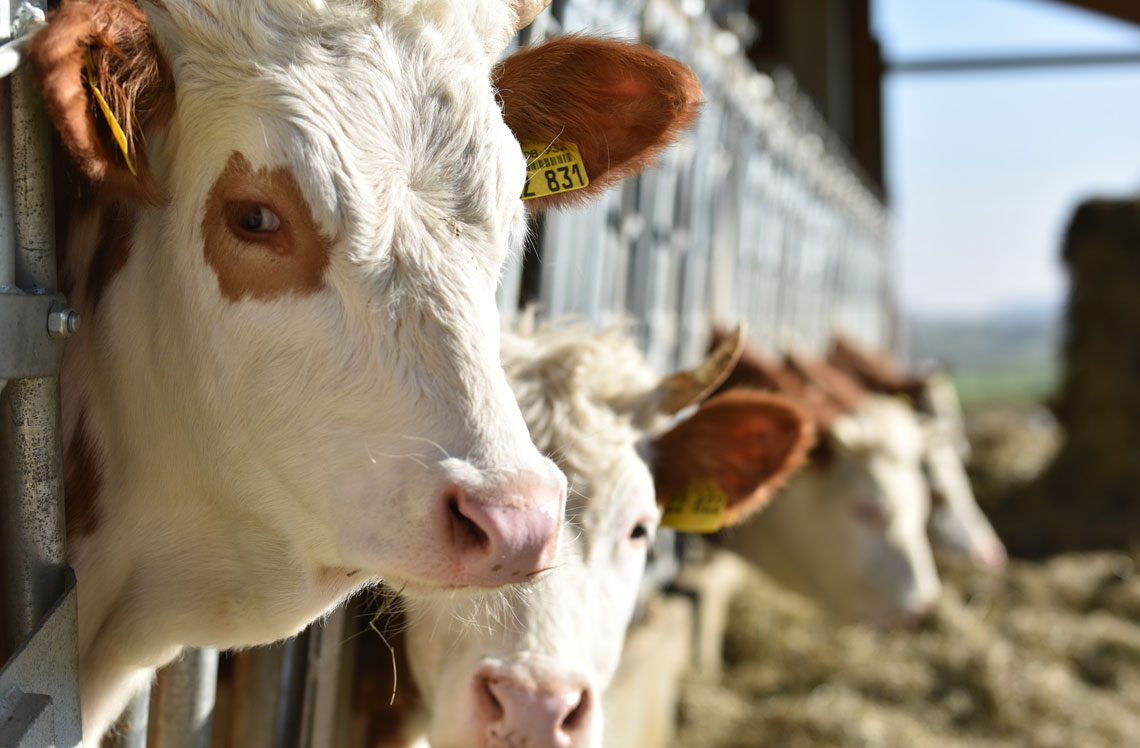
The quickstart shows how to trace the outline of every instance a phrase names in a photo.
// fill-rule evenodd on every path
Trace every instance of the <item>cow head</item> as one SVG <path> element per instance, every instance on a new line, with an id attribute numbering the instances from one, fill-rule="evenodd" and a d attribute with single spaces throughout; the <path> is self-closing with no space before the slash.
<path id="1" fill-rule="evenodd" d="M 963 557 L 981 568 L 998 569 L 1004 567 L 1007 557 L 1006 549 L 976 502 L 964 464 L 969 458 L 969 444 L 966 438 L 963 411 L 950 374 L 936 368 L 916 376 L 904 371 L 902 366 L 885 352 L 870 353 L 846 338 L 838 337 L 833 342 L 828 358 L 833 364 L 861 380 L 865 386 L 876 392 L 899 396 L 912 405 L 924 422 L 925 444 L 923 464 L 931 492 L 932 503 L 928 531 L 933 548 L 946 558 Z"/>
<path id="2" fill-rule="evenodd" d="M 408 594 L 517 582 L 552 561 L 563 510 L 566 479 L 533 446 L 501 368 L 494 292 L 502 264 L 525 230 L 523 142 L 560 139 L 577 144 L 591 177 L 586 196 L 642 166 L 695 116 L 700 90 L 689 69 L 638 45 L 571 38 L 494 62 L 519 23 L 542 3 L 497 0 L 392 0 L 385 2 L 293 0 L 73 0 L 65 2 L 28 50 L 40 87 L 74 173 L 64 180 L 62 279 L 86 324 L 69 349 L 64 374 L 68 462 L 81 467 L 67 497 L 90 495 L 71 532 L 81 583 L 104 568 L 116 586 L 129 576 L 106 557 L 147 568 L 128 580 L 163 579 L 168 608 L 182 590 L 219 595 L 221 615 L 182 617 L 181 643 L 251 644 L 290 634 L 370 577 L 405 583 Z M 116 591 L 81 600 L 82 619 L 101 630 L 95 607 L 114 604 Z"/>
<path id="3" fill-rule="evenodd" d="M 92 203 L 110 207 L 88 228 L 99 240 L 68 267 L 88 277 L 73 292 L 101 345 L 97 387 L 115 391 L 132 459 L 170 466 L 180 484 L 301 555 L 309 565 L 335 574 L 390 575 L 420 588 L 508 583 L 549 562 L 562 504 L 562 478 L 532 447 L 500 368 L 494 292 L 501 264 L 524 230 L 524 158 L 518 141 L 558 137 L 577 142 L 594 177 L 588 193 L 639 167 L 692 117 L 699 89 L 687 69 L 637 46 L 571 38 L 492 64 L 519 20 L 511 2 L 412 3 L 207 2 L 68 2 L 38 41 L 33 55 L 50 111 L 69 151 L 92 185 Z M 107 472 L 123 470 L 118 433 L 91 433 Z M 89 96 L 104 90 L 126 134 L 119 147 Z M 108 414 L 90 414 L 89 429 L 110 429 Z M 609 170 L 598 147 L 621 144 Z"/>
<path id="4" fill-rule="evenodd" d="M 730 545 L 784 583 L 806 594 L 843 618 L 889 626 L 913 621 L 925 615 L 939 593 L 940 585 L 925 530 L 931 502 L 921 469 L 923 434 L 913 413 L 902 403 L 884 396 L 868 395 L 856 410 L 836 417 L 823 437 L 827 455 L 799 473 L 781 498 L 751 526 L 740 528 L 738 536 L 730 539 Z"/>
<path id="5" fill-rule="evenodd" d="M 660 518 L 660 506 L 695 486 L 723 493 L 720 523 L 732 523 L 757 508 L 804 455 L 810 438 L 806 421 L 798 409 L 776 396 L 756 393 L 734 394 L 711 400 L 690 416 L 655 437 L 648 432 L 668 424 L 667 411 L 705 393 L 723 373 L 724 355 L 695 369 L 657 381 L 634 344 L 620 330 L 594 334 L 573 327 L 505 341 L 505 363 L 534 440 L 568 474 L 571 488 L 561 553 L 553 569 L 490 608 L 409 600 L 409 657 L 415 678 L 431 711 L 430 744 L 449 747 L 526 745 L 538 748 L 599 746 L 602 732 L 601 696 L 615 672 L 650 546 Z M 654 415 L 645 407 L 652 401 L 659 405 Z"/>
<path id="6" fill-rule="evenodd" d="M 917 405 L 924 422 L 925 437 L 924 467 L 931 492 L 932 506 L 928 528 L 929 535 L 936 554 L 941 558 L 963 558 L 983 569 L 1001 570 L 1007 562 L 1007 550 L 977 502 L 965 466 L 970 454 L 970 446 L 966 437 L 963 414 L 952 380 L 947 373 L 935 370 L 924 375 Z"/>
<path id="7" fill-rule="evenodd" d="M 785 584 L 803 592 L 842 617 L 892 625 L 922 617 L 935 599 L 940 587 L 925 529 L 931 502 L 921 469 L 926 435 L 912 408 L 896 398 L 868 393 L 824 361 L 802 354 L 788 357 L 783 365 L 748 350 L 728 382 L 763 386 L 783 392 L 811 413 L 822 438 L 809 466 L 800 472 L 779 499 L 757 520 L 725 533 L 722 541 Z"/>

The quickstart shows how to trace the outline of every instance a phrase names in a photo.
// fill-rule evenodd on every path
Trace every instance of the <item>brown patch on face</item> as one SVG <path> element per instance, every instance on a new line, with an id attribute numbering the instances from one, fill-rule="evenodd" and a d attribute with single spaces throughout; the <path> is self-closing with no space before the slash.
<path id="1" fill-rule="evenodd" d="M 100 519 L 97 507 L 97 501 L 101 486 L 101 477 L 94 446 L 87 431 L 85 414 L 80 414 L 75 430 L 65 450 L 65 473 L 64 480 L 66 527 L 66 538 L 69 545 L 78 539 L 93 534 L 98 527 Z"/>
<path id="2" fill-rule="evenodd" d="M 287 167 L 263 168 L 255 172 L 246 158 L 235 150 L 209 193 L 202 225 L 205 259 L 217 274 L 222 294 L 232 302 L 247 298 L 264 300 L 290 294 L 307 295 L 321 288 L 331 249 L 331 241 L 323 236 L 295 177 Z M 273 225 L 274 218 L 278 225 L 274 230 L 263 230 Z"/>

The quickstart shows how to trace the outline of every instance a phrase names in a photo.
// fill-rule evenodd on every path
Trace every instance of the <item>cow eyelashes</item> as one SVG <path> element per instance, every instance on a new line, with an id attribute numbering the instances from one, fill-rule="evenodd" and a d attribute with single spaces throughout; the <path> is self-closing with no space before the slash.
<path id="1" fill-rule="evenodd" d="M 266 205 L 252 202 L 234 202 L 227 205 L 226 212 L 230 230 L 238 237 L 251 242 L 266 241 L 281 229 L 281 221 L 278 215 Z"/>

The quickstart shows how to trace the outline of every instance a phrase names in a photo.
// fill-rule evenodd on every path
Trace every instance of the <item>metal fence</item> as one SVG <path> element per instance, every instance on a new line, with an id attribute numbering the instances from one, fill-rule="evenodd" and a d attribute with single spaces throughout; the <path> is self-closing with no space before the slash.
<path id="1" fill-rule="evenodd" d="M 533 247 L 507 267 L 499 299 L 507 318 L 532 301 L 550 318 L 574 314 L 601 326 L 632 319 L 650 362 L 664 372 L 699 359 L 713 323 L 745 320 L 756 343 L 819 350 L 836 326 L 872 348 L 890 345 L 893 317 L 886 209 L 791 82 L 758 73 L 746 63 L 735 35 L 716 26 L 696 0 L 555 0 L 552 9 L 521 35 L 522 43 L 564 31 L 599 29 L 614 35 L 642 39 L 693 66 L 702 80 L 706 101 L 698 124 L 652 169 L 578 212 L 546 214 L 535 226 Z M 56 290 L 47 125 L 24 72 L 0 78 L 0 584 L 0 746 L 75 746 L 80 741 L 76 663 L 75 581 L 63 559 L 62 474 L 58 373 L 63 341 L 70 329 L 67 306 Z M 343 609 L 290 642 L 253 651 L 230 687 L 230 701 L 242 704 L 240 716 L 231 715 L 231 736 L 242 746 L 345 746 L 349 617 Z M 217 653 L 193 650 L 161 674 L 152 694 L 133 701 L 119 746 L 161 748 L 208 746 L 217 667 Z M 0 27 L 17 37 L 37 20 L 36 4 L 0 0 Z M 0 48 L 0 75 L 10 72 L 19 44 Z M 675 568 L 669 563 L 655 565 L 649 586 L 667 583 Z"/>
<path id="2" fill-rule="evenodd" d="M 773 348 L 789 344 L 820 351 L 836 327 L 871 347 L 890 347 L 893 319 L 887 213 L 881 199 L 860 177 L 852 161 L 789 77 L 760 74 L 744 59 L 737 36 L 711 22 L 703 3 L 690 0 L 565 0 L 528 30 L 530 37 L 592 28 L 643 40 L 690 65 L 700 76 L 706 99 L 698 122 L 676 147 L 667 150 L 656 167 L 580 211 L 546 214 L 538 224 L 536 247 L 509 270 L 499 298 L 505 314 L 510 315 L 522 300 L 537 302 L 546 316 L 577 315 L 603 326 L 622 319 L 634 319 L 650 362 L 665 371 L 698 360 L 713 323 L 746 322 L 756 343 Z"/>
<path id="3" fill-rule="evenodd" d="M 63 482 L 59 374 L 64 338 L 74 330 L 74 317 L 57 291 L 48 123 L 26 70 L 0 78 L 0 406 L 0 615 L 0 657 L 7 657 L 0 675 L 0 745 L 75 745 L 79 740 L 75 580 L 64 559 Z M 43 4 L 0 2 L 0 26 L 11 38 L 0 50 L 0 64 L 10 73 L 19 57 L 20 39 L 43 19 Z"/>

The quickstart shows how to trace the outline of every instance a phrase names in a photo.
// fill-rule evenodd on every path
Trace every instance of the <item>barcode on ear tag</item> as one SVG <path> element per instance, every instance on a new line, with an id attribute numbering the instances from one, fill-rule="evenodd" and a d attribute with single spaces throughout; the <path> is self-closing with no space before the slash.
<path id="1" fill-rule="evenodd" d="M 692 483 L 668 499 L 664 508 L 661 524 L 683 532 L 710 533 L 718 531 L 722 526 L 728 498 L 713 479 L 707 479 Z"/>
<path id="2" fill-rule="evenodd" d="M 526 179 L 521 198 L 525 200 L 581 189 L 589 185 L 589 178 L 577 146 L 573 143 L 555 141 L 551 143 L 541 142 L 529 142 L 521 144 L 527 166 Z"/>

